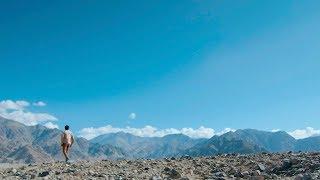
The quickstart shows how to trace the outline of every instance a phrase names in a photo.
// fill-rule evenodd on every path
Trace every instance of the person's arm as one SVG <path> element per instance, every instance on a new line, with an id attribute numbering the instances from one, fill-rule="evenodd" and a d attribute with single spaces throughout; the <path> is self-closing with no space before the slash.
<path id="1" fill-rule="evenodd" d="M 61 146 L 63 143 L 63 138 L 64 134 L 61 134 Z"/>
<path id="2" fill-rule="evenodd" d="M 71 147 L 73 145 L 74 141 L 74 136 L 72 134 L 71 139 Z"/>

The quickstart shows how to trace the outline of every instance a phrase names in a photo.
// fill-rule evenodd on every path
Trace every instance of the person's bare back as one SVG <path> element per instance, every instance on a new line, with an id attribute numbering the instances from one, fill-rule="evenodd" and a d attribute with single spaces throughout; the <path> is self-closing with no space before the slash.
<path id="1" fill-rule="evenodd" d="M 68 154 L 69 152 L 69 150 L 74 142 L 74 138 L 71 131 L 70 132 L 69 127 L 67 124 L 65 127 L 65 130 L 61 136 L 61 144 L 63 153 L 65 157 L 65 161 L 68 162 L 69 158 Z"/>

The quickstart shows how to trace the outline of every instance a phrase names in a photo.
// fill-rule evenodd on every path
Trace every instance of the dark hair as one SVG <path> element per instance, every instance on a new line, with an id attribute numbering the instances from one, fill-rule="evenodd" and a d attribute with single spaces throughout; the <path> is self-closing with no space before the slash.
<path id="1" fill-rule="evenodd" d="M 65 130 L 69 130 L 69 126 L 67 125 L 65 125 Z"/>

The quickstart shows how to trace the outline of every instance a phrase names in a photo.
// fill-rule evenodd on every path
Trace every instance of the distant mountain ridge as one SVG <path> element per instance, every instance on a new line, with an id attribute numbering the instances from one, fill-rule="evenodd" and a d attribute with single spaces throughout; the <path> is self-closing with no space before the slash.
<path id="1" fill-rule="evenodd" d="M 100 144 L 105 145 L 113 145 L 121 148 L 128 154 L 130 158 L 157 158 L 173 156 L 180 153 L 180 152 L 192 147 L 196 144 L 206 139 L 193 139 L 185 135 L 181 134 L 175 134 L 167 135 L 163 137 L 143 137 L 135 136 L 131 134 L 122 132 L 112 133 L 99 136 L 91 140 L 91 142 Z"/>
<path id="2" fill-rule="evenodd" d="M 206 141 L 202 142 L 187 150 L 180 154 L 187 154 L 193 156 L 205 156 L 226 153 L 239 153 L 243 154 L 265 152 L 271 152 L 302 151 L 320 151 L 320 137 L 313 137 L 302 139 L 296 139 L 291 136 L 287 133 L 283 131 L 274 132 L 262 131 L 251 129 L 246 129 L 242 130 L 238 130 L 234 132 L 229 132 L 224 134 L 220 136 L 215 136 Z"/>
<path id="3" fill-rule="evenodd" d="M 194 139 L 182 134 L 173 134 L 162 137 L 141 137 L 122 132 L 106 134 L 97 137 L 89 141 L 83 138 L 76 137 L 76 141 L 71 150 L 71 157 L 76 160 L 102 159 L 145 158 L 161 158 L 175 156 L 207 156 L 228 153 L 238 153 L 243 154 L 265 152 L 305 151 L 320 151 L 320 136 L 316 137 L 311 137 L 297 140 L 284 131 L 274 132 L 270 132 L 251 129 L 232 131 L 219 136 L 214 136 L 209 139 Z M 41 125 L 31 126 L 27 126 L 18 122 L 0 117 L 0 162 L 20 162 L 24 163 L 47 162 L 59 160 L 63 160 L 60 144 L 60 136 L 62 131 L 55 129 L 49 129 Z"/>
<path id="4" fill-rule="evenodd" d="M 284 131 L 271 132 L 252 129 L 246 129 L 242 130 L 238 130 L 234 132 L 228 132 L 220 136 L 214 136 L 209 139 L 193 139 L 185 135 L 179 134 L 174 134 L 161 137 L 139 137 L 125 132 L 112 133 L 99 136 L 91 140 L 91 142 L 106 145 L 106 144 L 118 146 L 126 152 L 130 154 L 129 157 L 157 158 L 173 156 L 181 156 L 185 155 L 196 156 L 207 156 L 228 153 L 237 153 L 244 154 L 266 152 L 306 151 L 320 151 L 320 137 L 312 137 L 297 140 Z"/>

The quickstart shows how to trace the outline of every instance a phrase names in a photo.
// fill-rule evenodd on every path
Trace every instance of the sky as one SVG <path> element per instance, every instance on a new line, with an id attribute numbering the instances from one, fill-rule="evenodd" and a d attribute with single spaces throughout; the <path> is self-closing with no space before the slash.
<path id="1" fill-rule="evenodd" d="M 141 136 L 161 136 L 172 133 L 181 133 L 194 137 L 208 137 L 237 129 L 251 128 L 271 131 L 284 130 L 299 138 L 320 134 L 320 22 L 320 2 L 316 0 L 297 1 L 289 0 L 275 1 L 233 0 L 194 0 L 174 1 L 164 0 L 158 1 L 142 0 L 137 2 L 131 1 L 21 1 L 0 1 L 0 116 L 10 118 L 28 125 L 42 124 L 48 127 L 62 129 L 65 124 L 69 125 L 74 133 L 89 139 L 108 132 L 126 131 Z"/>

